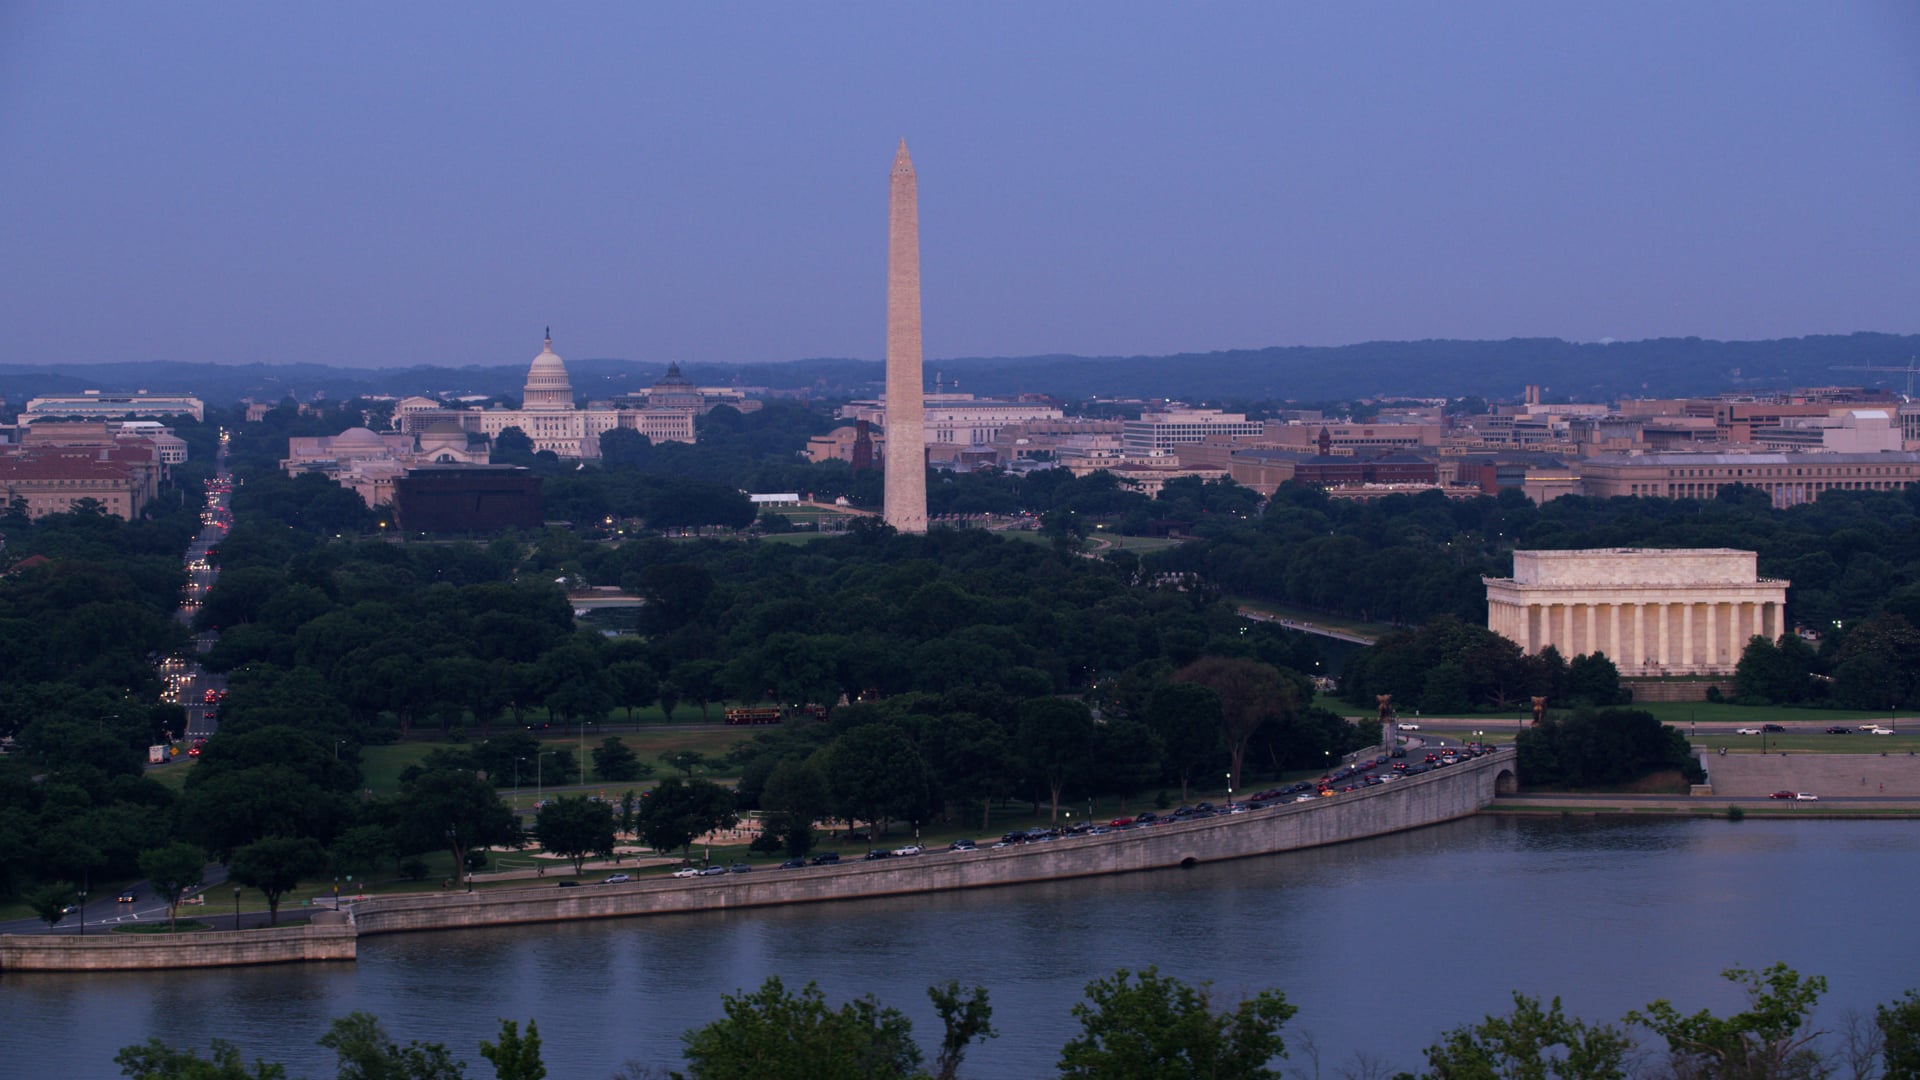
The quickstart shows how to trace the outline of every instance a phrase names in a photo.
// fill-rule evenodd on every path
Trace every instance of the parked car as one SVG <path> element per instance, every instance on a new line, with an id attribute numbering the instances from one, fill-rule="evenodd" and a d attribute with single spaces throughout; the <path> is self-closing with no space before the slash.
<path id="1" fill-rule="evenodd" d="M 1757 735 L 1761 733 L 1760 728 L 1748 727 L 1736 728 L 1735 734 L 1742 735 Z"/>

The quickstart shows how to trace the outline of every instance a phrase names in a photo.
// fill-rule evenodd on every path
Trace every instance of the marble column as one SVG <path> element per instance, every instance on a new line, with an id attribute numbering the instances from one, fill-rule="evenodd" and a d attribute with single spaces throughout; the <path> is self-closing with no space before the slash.
<path id="1" fill-rule="evenodd" d="M 1694 666 L 1693 617 L 1695 605 L 1690 602 L 1682 605 L 1680 662 L 1684 666 L 1690 668 Z"/>

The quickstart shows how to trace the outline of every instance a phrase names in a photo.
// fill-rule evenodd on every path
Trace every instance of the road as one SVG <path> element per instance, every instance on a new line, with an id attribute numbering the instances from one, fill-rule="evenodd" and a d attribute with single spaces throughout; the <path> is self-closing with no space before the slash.
<path id="1" fill-rule="evenodd" d="M 182 602 L 175 619 L 190 627 L 206 595 L 219 576 L 213 553 L 231 525 L 231 472 L 227 469 L 224 442 L 216 462 L 216 474 L 207 491 L 208 501 L 201 514 L 203 526 L 184 556 L 188 580 L 182 591 Z M 206 671 L 195 658 L 210 651 L 217 640 L 216 632 L 204 632 L 194 635 L 194 655 L 185 657 L 169 657 L 161 662 L 161 673 L 167 684 L 166 699 L 181 704 L 187 713 L 186 729 L 179 737 L 187 743 L 211 737 L 217 729 L 217 701 L 226 691 L 226 676 Z"/>
<path id="2" fill-rule="evenodd" d="M 80 936 L 84 933 L 108 932 L 114 927 L 143 922 L 166 921 L 166 905 L 155 898 L 151 884 L 143 880 L 130 885 L 138 898 L 133 904 L 120 904 L 115 900 L 120 887 L 102 887 L 90 893 L 82 911 L 68 915 L 51 929 L 39 918 L 0 922 L 0 934 L 55 934 Z M 226 916 L 221 918 L 219 901 L 224 897 L 231 903 L 231 890 L 220 888 L 227 882 L 226 867 L 216 863 L 204 867 L 202 885 L 188 894 L 205 898 L 204 905 L 182 904 L 177 917 L 198 919 L 217 928 L 232 928 L 232 907 L 226 908 Z M 241 925 L 247 927 L 267 925 L 267 913 L 259 912 L 241 915 Z"/>

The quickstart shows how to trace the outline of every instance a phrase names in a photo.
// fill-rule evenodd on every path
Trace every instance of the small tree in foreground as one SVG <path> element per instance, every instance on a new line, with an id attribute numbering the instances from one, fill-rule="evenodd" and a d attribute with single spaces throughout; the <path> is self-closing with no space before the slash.
<path id="1" fill-rule="evenodd" d="M 1087 985 L 1087 998 L 1071 1010 L 1081 1025 L 1081 1034 L 1064 1046 L 1058 1064 L 1061 1075 L 1074 1080 L 1185 1080 L 1197 1076 L 1214 1080 L 1277 1080 L 1283 1074 L 1269 1067 L 1270 1060 L 1286 1055 L 1280 1029 L 1297 1011 L 1278 990 L 1266 990 L 1243 1000 L 1230 1012 L 1214 1013 L 1208 985 L 1192 986 L 1147 968 L 1136 975 L 1125 968 Z"/>
<path id="2" fill-rule="evenodd" d="M 1459 1027 L 1448 1033 L 1442 1043 L 1426 1048 L 1430 1080 L 1549 1080 L 1624 1080 L 1631 1041 L 1620 1031 L 1608 1025 L 1591 1026 L 1564 1014 L 1557 996 L 1544 1011 L 1538 1000 L 1514 993 L 1515 1010 L 1503 1016 L 1488 1016 L 1481 1024 Z"/>
<path id="3" fill-rule="evenodd" d="M 121 1068 L 123 1076 L 138 1080 L 286 1080 L 288 1074 L 283 1065 L 257 1061 L 249 1069 L 235 1045 L 220 1039 L 211 1040 L 208 1058 L 202 1059 L 194 1050 L 178 1050 L 167 1046 L 158 1039 L 151 1039 L 144 1043 L 125 1047 L 113 1059 Z"/>
<path id="4" fill-rule="evenodd" d="M 1731 967 L 1722 976 L 1747 988 L 1748 1008 L 1729 1017 L 1719 1017 L 1706 1010 L 1683 1016 L 1664 998 L 1626 1015 L 1627 1022 L 1645 1026 L 1666 1040 L 1669 1048 L 1669 1069 L 1675 1077 L 1725 1078 L 1729 1080 L 1786 1080 L 1821 1077 L 1826 1073 L 1814 1044 L 1823 1032 L 1812 1029 L 1808 1018 L 1828 983 L 1820 976 L 1804 977 L 1781 962 L 1760 972 Z"/>
<path id="5" fill-rule="evenodd" d="M 515 1021 L 502 1019 L 499 1043 L 480 1042 L 480 1052 L 493 1066 L 497 1080 L 543 1080 L 547 1075 L 540 1053 L 541 1044 L 536 1023 L 529 1018 L 524 1037 L 519 1032 Z"/>
<path id="6" fill-rule="evenodd" d="M 757 991 L 723 997 L 723 1017 L 682 1036 L 688 1072 L 672 1074 L 690 1080 L 903 1080 L 914 1075 L 921 1062 L 921 1053 L 911 1039 L 911 1022 L 898 1010 L 881 1006 L 869 995 L 832 1010 L 817 985 L 811 982 L 797 994 L 789 993 L 778 976 L 770 976 Z"/>

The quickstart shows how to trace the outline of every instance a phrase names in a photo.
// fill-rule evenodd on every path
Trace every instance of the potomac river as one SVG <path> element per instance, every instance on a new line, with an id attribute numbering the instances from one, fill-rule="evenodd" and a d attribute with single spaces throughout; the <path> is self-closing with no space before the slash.
<path id="1" fill-rule="evenodd" d="M 1186 979 L 1211 979 L 1221 997 L 1277 986 L 1301 1009 L 1286 1030 L 1293 1065 L 1315 1076 L 1306 1037 L 1318 1048 L 1319 1076 L 1331 1076 L 1360 1052 L 1399 1069 L 1421 1066 L 1420 1050 L 1447 1028 L 1508 1007 L 1510 990 L 1563 999 L 1572 1014 L 1607 1021 L 1665 995 L 1685 1010 L 1735 1008 L 1739 998 L 1718 972 L 1784 961 L 1833 984 L 1820 1018 L 1886 1001 L 1920 982 L 1920 948 L 1909 907 L 1920 886 L 1920 824 L 1911 821 L 1613 820 L 1481 816 L 1399 835 L 1326 848 L 1177 870 L 837 904 L 363 938 L 357 963 L 151 973 L 0 975 L 0 1076 L 113 1077 L 116 1048 L 154 1036 L 199 1048 L 218 1035 L 301 1076 L 332 1076 L 332 1057 L 313 1044 L 333 1018 L 357 1009 L 377 1014 L 397 1040 L 440 1040 L 488 1076 L 476 1048 L 502 1017 L 538 1020 L 550 1074 L 558 1080 L 607 1078 L 626 1061 L 676 1067 L 680 1032 L 718 1016 L 721 995 L 779 973 L 792 987 L 816 979 L 834 1002 L 867 991 L 910 1014 L 924 1050 L 940 1032 L 923 988 L 947 977 L 988 987 L 1003 1036 L 973 1049 L 965 1075 L 990 1078 L 1044 1076 L 1075 1027 L 1068 1011 L 1087 981 L 1117 967 L 1153 965 Z"/>

